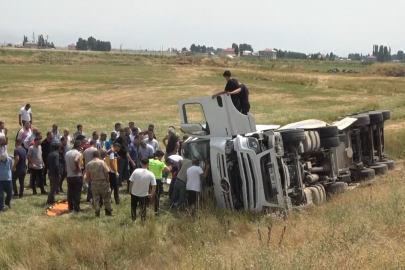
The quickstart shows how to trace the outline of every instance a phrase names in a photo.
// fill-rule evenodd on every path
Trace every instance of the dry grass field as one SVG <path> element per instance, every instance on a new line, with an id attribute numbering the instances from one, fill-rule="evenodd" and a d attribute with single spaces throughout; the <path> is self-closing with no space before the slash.
<path id="1" fill-rule="evenodd" d="M 18 128 L 18 111 L 27 101 L 32 104 L 34 123 L 41 131 L 48 131 L 55 122 L 61 129 L 68 127 L 73 132 L 78 123 L 83 124 L 85 133 L 89 134 L 94 130 L 111 132 L 116 121 L 126 123 L 133 119 L 144 130 L 150 122 L 155 124 L 158 140 L 162 139 L 169 125 L 179 126 L 178 100 L 211 94 L 223 89 L 225 83 L 221 75 L 224 69 L 230 69 L 236 77 L 250 87 L 252 110 L 258 124 L 282 124 L 310 118 L 316 118 L 331 122 L 346 113 L 375 108 L 391 109 L 392 119 L 387 124 L 386 140 L 389 155 L 397 160 L 397 169 L 387 175 L 362 184 L 356 189 L 333 199 L 323 206 L 303 211 L 291 212 L 286 219 L 249 213 L 231 213 L 218 210 L 212 205 L 206 205 L 194 218 L 185 213 L 170 212 L 165 203 L 161 216 L 148 215 L 146 226 L 131 223 L 129 197 L 122 192 L 122 204 L 113 206 L 115 217 L 95 219 L 92 207 L 83 203 L 84 213 L 52 217 L 45 216 L 46 196 L 33 196 L 27 188 L 25 198 L 12 200 L 13 209 L 0 215 L 0 269 L 400 269 L 405 267 L 405 193 L 403 160 L 405 156 L 405 79 L 380 76 L 386 65 L 364 66 L 358 63 L 314 63 L 308 62 L 230 61 L 222 59 L 199 59 L 130 55 L 91 54 L 10 50 L 0 50 L 0 91 L 1 101 L 0 120 L 6 122 L 10 138 L 14 138 Z M 365 71 L 359 74 L 327 74 L 326 70 L 335 66 Z"/>

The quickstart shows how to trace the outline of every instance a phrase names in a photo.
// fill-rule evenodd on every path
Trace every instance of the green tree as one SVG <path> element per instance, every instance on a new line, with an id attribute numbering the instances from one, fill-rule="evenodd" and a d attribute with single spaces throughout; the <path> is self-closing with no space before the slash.
<path id="1" fill-rule="evenodd" d="M 404 52 L 402 51 L 398 51 L 397 54 L 397 59 L 401 61 L 405 60 L 404 59 Z"/>
<path id="2" fill-rule="evenodd" d="M 187 49 L 188 48 L 184 47 L 183 46 L 182 51 L 187 51 Z"/>
<path id="3" fill-rule="evenodd" d="M 379 50 L 377 56 L 377 61 L 382 62 L 384 62 L 384 48 L 382 44 L 379 48 Z"/>
<path id="4" fill-rule="evenodd" d="M 27 36 L 24 35 L 23 41 L 22 45 L 25 46 L 25 43 L 29 41 L 28 40 Z"/>
<path id="5" fill-rule="evenodd" d="M 206 53 L 207 51 L 207 49 L 205 45 L 203 45 L 201 49 L 202 54 L 203 53 Z"/>
<path id="6" fill-rule="evenodd" d="M 384 46 L 384 61 L 389 61 L 389 54 L 387 46 Z"/>
<path id="7" fill-rule="evenodd" d="M 329 55 L 329 60 L 334 61 L 335 60 L 335 56 L 332 51 Z"/>
<path id="8" fill-rule="evenodd" d="M 373 45 L 373 56 L 377 57 L 379 52 L 378 45 Z"/>
<path id="9" fill-rule="evenodd" d="M 232 44 L 232 48 L 233 48 L 236 55 L 239 55 L 239 49 L 237 44 L 235 43 Z"/>
<path id="10" fill-rule="evenodd" d="M 193 43 L 190 48 L 190 51 L 194 53 L 196 50 L 196 45 Z"/>

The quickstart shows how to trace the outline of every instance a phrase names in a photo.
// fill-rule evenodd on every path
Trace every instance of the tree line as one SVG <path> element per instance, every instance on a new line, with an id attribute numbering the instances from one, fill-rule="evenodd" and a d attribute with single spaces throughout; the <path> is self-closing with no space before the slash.
<path id="1" fill-rule="evenodd" d="M 111 43 L 108 41 L 103 41 L 97 40 L 93 37 L 92 36 L 87 39 L 88 40 L 80 38 L 79 38 L 77 43 L 76 44 L 76 50 L 83 50 L 88 51 L 86 50 L 97 51 L 111 51 Z"/>
<path id="2" fill-rule="evenodd" d="M 38 35 L 37 43 L 39 48 L 55 48 L 53 42 L 48 42 L 48 35 L 46 39 L 45 39 L 43 35 L 41 34 L 42 35 Z M 24 47 L 26 43 L 29 42 L 28 39 L 28 37 L 24 35 L 23 40 L 22 46 L 23 45 Z M 35 34 L 34 37 L 35 39 Z"/>
<path id="3" fill-rule="evenodd" d="M 253 47 L 249 44 L 245 44 L 247 43 L 236 45 L 238 44 L 234 43 L 233 42 L 232 47 L 234 50 L 236 55 L 238 55 L 243 56 L 243 52 L 245 51 L 249 51 L 253 53 Z"/>
<path id="4" fill-rule="evenodd" d="M 283 51 L 280 49 L 275 49 L 277 52 L 277 58 L 294 59 L 306 59 L 307 57 L 308 56 L 304 53 L 287 51 Z"/>
<path id="5" fill-rule="evenodd" d="M 377 57 L 377 61 L 379 62 L 383 62 L 390 61 L 391 59 L 391 48 L 383 45 L 373 45 L 373 56 Z"/>

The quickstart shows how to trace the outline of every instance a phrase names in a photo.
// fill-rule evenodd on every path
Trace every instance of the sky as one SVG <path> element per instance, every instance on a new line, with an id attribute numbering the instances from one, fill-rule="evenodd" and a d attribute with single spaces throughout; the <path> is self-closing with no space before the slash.
<path id="1" fill-rule="evenodd" d="M 109 0 L 56 0 L 0 0 L 0 43 L 21 44 L 25 34 L 31 41 L 33 32 L 47 36 L 57 46 L 65 47 L 69 44 L 77 42 L 79 37 L 86 38 L 92 36 L 98 39 L 111 42 L 113 48 L 119 48 L 121 43 L 124 49 L 140 49 L 159 50 L 162 45 L 164 49 L 171 47 L 179 49 L 185 47 L 189 48 L 192 43 L 217 48 L 231 47 L 232 43 L 250 43 L 255 51 L 271 48 L 307 53 L 333 53 L 343 57 L 351 53 L 372 53 L 373 44 L 391 46 L 393 54 L 400 50 L 405 50 L 404 36 L 405 14 L 405 1 L 399 0 L 378 1 L 374 0 L 313 0 L 301 1 L 286 0 L 278 1 L 268 0 L 234 1 L 222 0 L 188 1 L 182 0 L 171 1 L 163 0 Z"/>

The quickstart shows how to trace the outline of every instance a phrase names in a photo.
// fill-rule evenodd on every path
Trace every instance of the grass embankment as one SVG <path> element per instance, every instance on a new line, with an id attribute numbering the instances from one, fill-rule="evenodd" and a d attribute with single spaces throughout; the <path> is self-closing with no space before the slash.
<path id="1" fill-rule="evenodd" d="M 129 197 L 122 192 L 122 204 L 113 206 L 116 217 L 96 219 L 90 206 L 83 205 L 85 212 L 79 215 L 69 214 L 54 218 L 45 216 L 46 196 L 32 196 L 28 189 L 24 199 L 12 201 L 13 209 L 0 216 L 0 269 L 207 269 L 395 269 L 402 268 L 404 263 L 404 204 L 403 165 L 401 160 L 396 171 L 367 183 L 345 195 L 335 198 L 324 206 L 305 211 L 291 213 L 285 220 L 276 216 L 255 215 L 248 213 L 226 213 L 207 205 L 194 219 L 184 213 L 170 213 L 165 205 L 160 217 L 149 216 L 145 227 L 130 223 Z M 5 121 L 10 132 L 9 137 L 13 139 L 18 129 L 17 120 L 18 109 L 29 101 L 33 106 L 34 124 L 44 131 L 50 129 L 53 123 L 58 123 L 60 128 L 68 127 L 73 131 L 77 123 L 82 123 L 88 135 L 94 130 L 111 132 L 116 121 L 127 122 L 133 119 L 142 129 L 152 122 L 156 125 L 158 139 L 163 137 L 169 125 L 179 126 L 177 100 L 207 95 L 223 89 L 224 81 L 221 76 L 224 67 L 210 64 L 186 65 L 167 63 L 163 61 L 181 61 L 183 59 L 133 56 L 132 60 L 123 60 L 120 55 L 43 52 L 39 54 L 28 52 L 12 56 L 23 59 L 17 65 L 0 51 L 0 94 L 3 100 L 0 120 Z M 405 80 L 401 78 L 386 78 L 372 75 L 326 74 L 297 71 L 272 70 L 260 65 L 247 62 L 231 68 L 237 78 L 248 85 L 251 91 L 252 112 L 258 124 L 284 124 L 309 118 L 316 118 L 331 122 L 340 115 L 372 108 L 386 108 L 392 110 L 392 120 L 387 122 L 386 132 L 387 152 L 398 160 L 405 158 L 405 115 L 404 92 Z M 38 57 L 57 59 L 39 64 Z M 270 241 L 267 246 L 268 226 L 271 226 Z"/>

